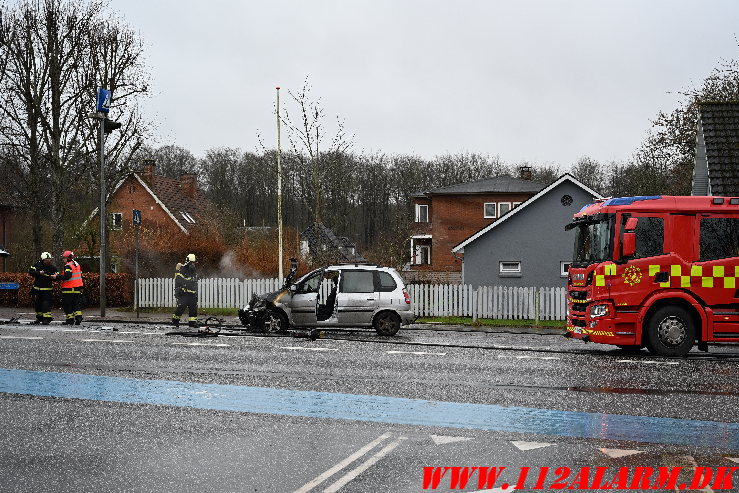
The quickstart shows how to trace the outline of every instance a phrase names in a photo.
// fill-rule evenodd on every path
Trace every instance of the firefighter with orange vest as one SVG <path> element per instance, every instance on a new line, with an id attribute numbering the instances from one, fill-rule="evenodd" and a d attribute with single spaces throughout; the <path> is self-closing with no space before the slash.
<path id="1" fill-rule="evenodd" d="M 82 321 L 82 313 L 81 309 L 82 297 L 82 288 L 83 284 L 81 267 L 74 259 L 74 253 L 71 251 L 65 251 L 62 256 L 66 263 L 62 272 L 56 278 L 62 280 L 61 284 L 62 298 L 62 306 L 66 316 L 66 324 L 71 325 L 75 324 L 80 325 Z"/>

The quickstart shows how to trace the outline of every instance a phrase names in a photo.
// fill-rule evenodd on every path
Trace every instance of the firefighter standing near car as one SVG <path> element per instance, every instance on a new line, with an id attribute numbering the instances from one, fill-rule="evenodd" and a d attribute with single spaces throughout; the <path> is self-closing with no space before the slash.
<path id="1" fill-rule="evenodd" d="M 178 268 L 175 274 L 175 294 L 178 305 L 172 318 L 173 325 L 179 326 L 181 316 L 187 307 L 189 315 L 189 321 L 188 325 L 195 328 L 199 328 L 197 317 L 197 305 L 198 301 L 197 288 L 197 273 L 195 264 L 196 258 L 194 254 L 188 254 L 186 258 L 186 262 Z"/>
<path id="2" fill-rule="evenodd" d="M 74 253 L 70 251 L 65 251 L 62 256 L 66 263 L 63 272 L 56 277 L 61 280 L 62 302 L 62 306 L 66 316 L 66 324 L 71 325 L 75 324 L 80 325 L 82 321 L 82 313 L 81 309 L 82 299 L 82 288 L 83 284 L 81 267 L 74 259 Z"/>
<path id="3" fill-rule="evenodd" d="M 31 294 L 34 299 L 34 304 L 36 315 L 36 323 L 49 324 L 53 318 L 51 314 L 52 296 L 52 282 L 56 277 L 58 270 L 52 263 L 52 255 L 48 252 L 42 252 L 40 259 L 29 270 L 29 274 L 34 277 L 34 282 L 32 287 Z"/>

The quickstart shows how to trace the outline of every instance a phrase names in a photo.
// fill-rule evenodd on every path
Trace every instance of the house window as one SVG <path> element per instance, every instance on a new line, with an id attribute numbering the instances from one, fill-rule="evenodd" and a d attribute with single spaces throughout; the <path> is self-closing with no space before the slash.
<path id="1" fill-rule="evenodd" d="M 415 222 L 425 223 L 429 222 L 428 205 L 424 204 L 416 204 L 416 213 Z"/>
<path id="2" fill-rule="evenodd" d="M 499 212 L 498 216 L 501 217 L 507 213 L 511 210 L 511 203 L 509 202 L 499 202 L 498 205 Z"/>
<path id="3" fill-rule="evenodd" d="M 514 202 L 512 203 L 513 207 L 514 208 L 515 208 L 521 204 L 521 202 Z"/>
<path id="4" fill-rule="evenodd" d="M 571 262 L 569 261 L 561 261 L 560 264 L 560 276 L 563 277 L 567 277 Z"/>
<path id="5" fill-rule="evenodd" d="M 489 202 L 484 204 L 484 217 L 487 218 L 496 218 L 497 216 L 497 204 L 494 202 Z"/>
<path id="6" fill-rule="evenodd" d="M 414 262 L 417 265 L 426 265 L 431 264 L 431 247 L 427 245 L 416 245 L 415 249 Z"/>
<path id="7" fill-rule="evenodd" d="M 122 213 L 112 213 L 110 214 L 111 218 L 111 230 L 122 230 Z"/>
<path id="8" fill-rule="evenodd" d="M 521 261 L 500 261 L 499 266 L 500 274 L 521 274 Z"/>

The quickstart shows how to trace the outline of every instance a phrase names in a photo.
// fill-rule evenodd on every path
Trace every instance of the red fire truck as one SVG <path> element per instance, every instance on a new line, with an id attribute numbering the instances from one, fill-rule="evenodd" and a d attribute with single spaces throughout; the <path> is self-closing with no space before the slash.
<path id="1" fill-rule="evenodd" d="M 695 344 L 705 352 L 710 342 L 739 342 L 739 198 L 678 196 L 641 196 L 606 199 L 584 207 L 565 229 L 575 229 L 575 252 L 568 273 L 568 335 L 582 340 L 615 345 L 625 349 L 638 349 L 645 346 L 654 354 L 669 356 L 684 356 Z"/>

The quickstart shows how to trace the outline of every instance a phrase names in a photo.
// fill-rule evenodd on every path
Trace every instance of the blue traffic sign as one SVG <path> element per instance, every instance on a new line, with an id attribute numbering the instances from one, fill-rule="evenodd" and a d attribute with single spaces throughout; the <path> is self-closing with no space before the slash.
<path id="1" fill-rule="evenodd" d="M 141 210 L 133 210 L 133 224 L 136 225 L 140 225 L 141 223 Z"/>
<path id="2" fill-rule="evenodd" d="M 112 92 L 100 87 L 98 90 L 96 104 L 96 112 L 109 113 L 110 107 Z"/>

